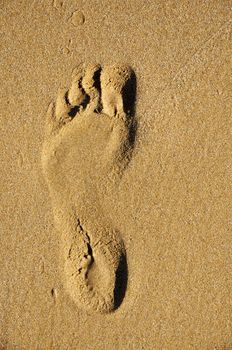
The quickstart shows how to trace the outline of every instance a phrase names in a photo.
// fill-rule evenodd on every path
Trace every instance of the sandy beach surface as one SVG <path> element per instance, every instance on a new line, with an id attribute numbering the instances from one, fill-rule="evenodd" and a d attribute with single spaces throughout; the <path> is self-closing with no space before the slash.
<path id="1" fill-rule="evenodd" d="M 198 1 L 92 0 L 0 0 L 0 94 L 1 98 L 0 127 L 0 350 L 22 350 L 232 350 L 232 190 L 231 37 L 231 2 L 227 0 Z"/>

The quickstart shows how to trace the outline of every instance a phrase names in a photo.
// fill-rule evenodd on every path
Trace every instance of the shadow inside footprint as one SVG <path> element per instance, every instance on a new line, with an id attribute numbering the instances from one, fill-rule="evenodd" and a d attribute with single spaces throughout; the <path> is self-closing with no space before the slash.
<path id="1" fill-rule="evenodd" d="M 134 71 L 132 71 L 130 79 L 127 80 L 122 90 L 123 104 L 125 113 L 132 118 L 135 114 L 136 96 L 137 83 L 136 78 Z"/>
<path id="2" fill-rule="evenodd" d="M 128 275 L 128 268 L 127 264 L 126 253 L 125 253 L 121 255 L 119 264 L 118 268 L 116 272 L 116 277 L 114 293 L 114 308 L 115 310 L 118 309 L 122 302 L 124 298 L 126 291 L 127 287 Z"/>
<path id="3" fill-rule="evenodd" d="M 133 70 L 131 76 L 127 81 L 125 85 L 122 90 L 123 104 L 125 113 L 126 113 L 129 118 L 129 122 L 130 122 L 128 126 L 129 128 L 128 141 L 131 148 L 134 146 L 136 137 L 137 129 L 137 122 L 136 118 L 134 118 L 136 111 L 136 95 L 137 85 L 136 76 Z"/>

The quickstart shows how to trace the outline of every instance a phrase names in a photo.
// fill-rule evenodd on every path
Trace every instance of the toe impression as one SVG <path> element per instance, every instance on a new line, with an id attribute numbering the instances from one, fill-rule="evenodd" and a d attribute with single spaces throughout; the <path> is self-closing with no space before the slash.
<path id="1" fill-rule="evenodd" d="M 134 76 L 133 72 L 131 68 L 127 66 L 113 65 L 115 66 L 106 66 L 103 71 L 101 76 L 102 96 L 103 112 L 113 117 L 118 116 L 124 119 L 126 115 L 130 112 L 127 106 L 127 101 L 125 101 L 125 97 L 127 98 L 128 96 L 124 96 L 126 88 L 127 88 L 128 82 L 131 82 Z M 133 89 L 133 84 L 130 84 L 130 91 L 132 87 Z M 129 92 L 132 94 L 132 91 Z"/>

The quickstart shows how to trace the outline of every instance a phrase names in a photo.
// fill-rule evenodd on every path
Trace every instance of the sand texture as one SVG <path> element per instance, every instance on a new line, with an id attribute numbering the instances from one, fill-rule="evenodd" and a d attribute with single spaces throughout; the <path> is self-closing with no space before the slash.
<path id="1" fill-rule="evenodd" d="M 202 1 L 80 0 L 0 0 L 0 75 L 1 79 L 0 138 L 1 159 L 0 196 L 0 350 L 214 350 L 232 350 L 232 125 L 231 1 L 223 0 Z"/>

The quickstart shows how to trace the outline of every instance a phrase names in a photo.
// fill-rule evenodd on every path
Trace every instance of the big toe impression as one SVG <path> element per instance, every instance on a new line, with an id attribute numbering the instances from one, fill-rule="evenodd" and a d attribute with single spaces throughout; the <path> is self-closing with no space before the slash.
<path id="1" fill-rule="evenodd" d="M 135 75 L 133 71 L 130 67 L 123 65 L 114 65 L 112 66 L 106 66 L 103 70 L 101 77 L 102 100 L 103 108 L 103 112 L 111 116 L 118 116 L 122 118 L 127 116 L 131 116 L 133 113 L 133 108 L 135 97 L 136 83 L 135 79 Z"/>

